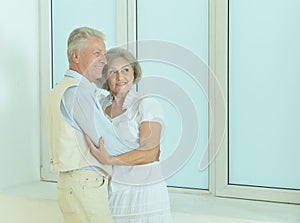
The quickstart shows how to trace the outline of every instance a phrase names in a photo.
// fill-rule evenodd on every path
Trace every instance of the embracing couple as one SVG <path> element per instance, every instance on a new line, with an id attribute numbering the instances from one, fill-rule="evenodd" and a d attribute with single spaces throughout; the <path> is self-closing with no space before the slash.
<path id="1" fill-rule="evenodd" d="M 81 27 L 72 31 L 69 36 L 67 53 L 69 65 L 64 77 L 51 91 L 47 97 L 46 106 L 46 115 L 50 160 L 53 170 L 59 172 L 59 177 L 57 187 L 57 197 L 59 206 L 63 214 L 65 223 L 172 223 L 172 219 L 168 192 L 159 163 L 161 133 L 163 126 L 163 113 L 160 104 L 153 98 L 140 95 L 136 90 L 136 84 L 141 77 L 141 67 L 135 57 L 128 51 L 122 48 L 113 48 L 106 51 L 103 32 L 87 27 Z"/>

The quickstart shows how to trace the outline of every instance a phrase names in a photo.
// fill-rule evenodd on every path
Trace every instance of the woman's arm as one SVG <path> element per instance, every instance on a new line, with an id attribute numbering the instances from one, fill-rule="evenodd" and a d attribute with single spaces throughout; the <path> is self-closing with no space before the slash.
<path id="1" fill-rule="evenodd" d="M 160 150 L 161 123 L 157 122 L 141 122 L 139 130 L 140 134 L 139 139 L 140 147 L 132 151 L 113 157 L 108 154 L 104 146 L 104 140 L 100 139 L 99 143 L 100 145 L 98 149 L 95 146 L 87 136 L 86 139 L 88 145 L 92 153 L 101 163 L 113 165 L 136 165 L 150 163 L 159 160 Z"/>

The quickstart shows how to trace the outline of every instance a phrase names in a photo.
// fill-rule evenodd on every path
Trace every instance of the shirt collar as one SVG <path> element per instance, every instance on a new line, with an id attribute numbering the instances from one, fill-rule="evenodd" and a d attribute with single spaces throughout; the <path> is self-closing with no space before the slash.
<path id="1" fill-rule="evenodd" d="M 129 109 L 139 98 L 139 94 L 136 90 L 136 85 L 134 84 L 129 91 L 126 97 L 122 107 L 124 109 Z"/>
<path id="2" fill-rule="evenodd" d="M 131 88 L 126 96 L 125 100 L 122 107 L 124 109 L 128 109 L 138 100 L 140 95 L 139 94 L 136 90 L 136 85 L 134 84 Z M 103 109 L 104 109 L 112 104 L 113 98 L 114 97 L 110 94 L 104 98 L 101 102 Z"/>
<path id="3" fill-rule="evenodd" d="M 80 83 L 80 85 L 88 88 L 94 91 L 97 91 L 97 88 L 95 84 L 90 82 L 88 79 L 81 74 L 73 70 L 70 70 L 70 69 L 66 71 L 65 76 L 65 77 L 69 77 L 77 79 Z"/>

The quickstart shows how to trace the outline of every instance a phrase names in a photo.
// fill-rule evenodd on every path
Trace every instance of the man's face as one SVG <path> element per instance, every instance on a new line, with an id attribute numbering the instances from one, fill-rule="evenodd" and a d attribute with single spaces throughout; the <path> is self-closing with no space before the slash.
<path id="1" fill-rule="evenodd" d="M 80 53 L 79 56 L 78 64 L 79 72 L 84 76 L 91 82 L 92 82 L 101 77 L 103 68 L 107 62 L 105 55 L 106 53 L 106 48 L 105 44 L 102 40 L 95 37 L 92 37 L 88 39 Z"/>

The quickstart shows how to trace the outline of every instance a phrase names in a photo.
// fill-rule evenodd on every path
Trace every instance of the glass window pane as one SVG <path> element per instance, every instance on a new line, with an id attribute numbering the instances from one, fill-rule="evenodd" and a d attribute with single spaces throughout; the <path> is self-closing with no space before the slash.
<path id="1" fill-rule="evenodd" d="M 116 0 L 77 0 L 75 5 L 73 0 L 52 0 L 52 40 L 53 48 L 52 46 L 53 63 L 52 61 L 53 85 L 55 85 L 62 78 L 68 68 L 67 53 L 67 40 L 71 31 L 76 28 L 82 26 L 87 26 L 98 29 L 104 33 L 106 37 L 106 43 L 107 49 L 117 44 L 116 36 Z"/>
<path id="2" fill-rule="evenodd" d="M 237 184 L 281 188 L 289 188 L 300 189 L 300 161 L 299 139 L 300 127 L 300 103 L 299 99 L 300 91 L 299 85 L 300 79 L 300 70 L 299 66 L 300 50 L 299 40 L 300 36 L 299 21 L 300 1 L 290 0 L 267 0 L 263 1 L 255 0 L 251 1 L 245 0 L 230 0 L 229 19 L 229 151 L 229 184 Z"/>
<path id="3" fill-rule="evenodd" d="M 181 169 L 174 175 L 168 179 L 168 186 L 208 189 L 208 173 L 207 169 L 200 171 L 199 166 L 202 155 L 207 148 L 208 136 L 208 102 L 207 97 L 201 88 L 201 84 L 207 85 L 207 82 L 199 84 L 187 68 L 189 66 L 194 66 L 196 72 L 201 72 L 201 66 L 206 65 L 208 60 L 208 0 L 202 0 L 178 1 L 167 0 L 162 1 L 157 0 L 147 1 L 137 1 L 137 37 L 139 42 L 155 40 L 152 47 L 146 49 L 138 47 L 138 52 L 139 59 L 144 59 L 142 55 L 148 54 L 147 50 L 156 52 L 156 57 L 149 60 L 141 61 L 143 72 L 143 77 L 148 78 L 153 77 L 157 79 L 156 84 L 163 88 L 167 88 L 172 98 L 164 98 L 161 100 L 166 114 L 166 128 L 165 137 L 161 147 L 163 160 L 178 149 L 184 149 L 183 153 L 190 149 L 188 144 L 185 145 L 186 148 L 178 148 L 180 142 L 182 138 L 190 133 L 192 141 L 193 128 L 184 130 L 184 123 L 192 119 L 200 125 L 198 131 L 199 137 L 194 151 Z M 195 110 L 197 118 L 192 115 L 192 110 L 190 110 L 190 115 L 184 112 L 189 109 L 184 107 L 190 101 L 193 105 L 191 109 Z M 141 90 L 149 83 L 146 78 L 143 86 L 140 86 Z M 163 60 L 157 59 L 164 54 L 168 57 Z M 160 47 L 158 45 L 164 41 L 167 42 Z M 187 54 L 176 54 L 181 51 Z M 181 92 L 179 96 L 174 96 Z"/>

